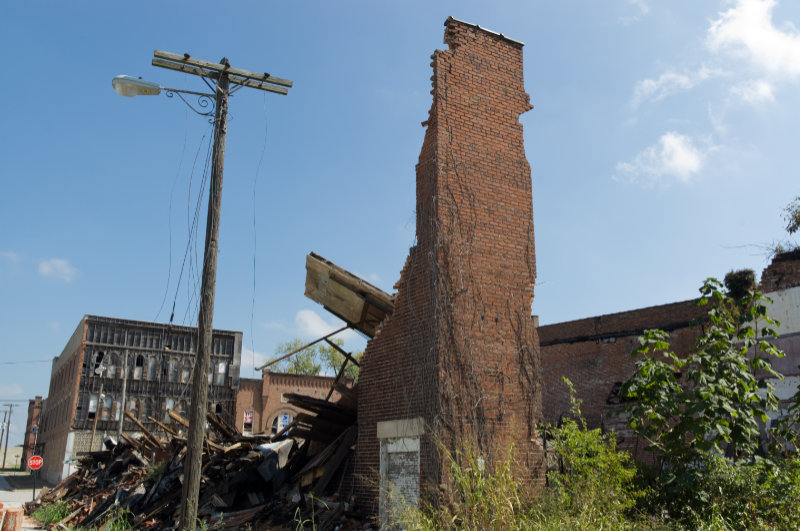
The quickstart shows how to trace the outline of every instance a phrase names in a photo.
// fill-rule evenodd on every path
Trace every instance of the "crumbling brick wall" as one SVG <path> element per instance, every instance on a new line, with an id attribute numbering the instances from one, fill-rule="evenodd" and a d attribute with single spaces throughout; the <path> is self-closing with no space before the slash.
<path id="1" fill-rule="evenodd" d="M 779 254 L 774 257 L 770 264 L 762 273 L 759 289 L 765 292 L 771 292 L 800 285 L 800 249 L 788 252 Z"/>
<path id="2" fill-rule="evenodd" d="M 542 453 L 535 432 L 541 409 L 538 340 L 530 315 L 535 275 L 535 267 L 530 168 L 525 156 L 520 115 L 532 108 L 523 84 L 521 43 L 451 18 L 446 21 L 445 42 L 449 48 L 433 54 L 433 100 L 417 168 L 417 240 L 401 273 L 394 311 L 365 349 L 359 384 L 359 430 L 356 473 L 361 501 L 375 509 L 380 453 L 377 422 L 422 417 L 427 430 L 420 442 L 420 472 L 423 489 L 446 481 L 447 464 L 436 449 L 439 442 L 449 449 L 468 446 L 479 449 L 489 463 L 506 457 L 512 444 L 519 472 L 541 480 Z"/>

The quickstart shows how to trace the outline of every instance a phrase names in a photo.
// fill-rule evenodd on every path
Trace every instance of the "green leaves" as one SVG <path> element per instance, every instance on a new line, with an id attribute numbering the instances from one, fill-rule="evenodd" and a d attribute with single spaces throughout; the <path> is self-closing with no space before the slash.
<path id="1" fill-rule="evenodd" d="M 623 396 L 631 400 L 623 406 L 628 414 L 628 424 L 635 433 L 649 442 L 649 448 L 661 452 L 660 481 L 675 499 L 688 498 L 698 500 L 709 495 L 699 488 L 706 462 L 714 455 L 732 455 L 734 461 L 752 458 L 759 449 L 760 426 L 768 421 L 767 412 L 777 410 L 778 402 L 772 385 L 755 374 L 782 377 L 772 368 L 771 359 L 784 354 L 766 339 L 777 336 L 775 321 L 767 316 L 767 299 L 759 291 L 751 290 L 735 300 L 727 296 L 718 280 L 711 278 L 704 281 L 698 306 L 708 306 L 708 319 L 691 352 L 679 356 L 670 349 L 669 334 L 660 330 L 646 330 L 639 340 L 639 346 L 634 352 L 636 372 L 622 387 Z"/>

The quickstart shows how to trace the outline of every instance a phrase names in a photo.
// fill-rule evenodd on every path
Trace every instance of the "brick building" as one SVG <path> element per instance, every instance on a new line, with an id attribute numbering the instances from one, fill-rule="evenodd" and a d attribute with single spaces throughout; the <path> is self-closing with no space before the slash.
<path id="1" fill-rule="evenodd" d="M 43 406 L 43 401 L 41 396 L 37 396 L 29 402 L 28 413 L 26 422 L 25 437 L 22 445 L 21 468 L 24 470 L 27 465 L 28 458 L 36 453 L 35 445 L 38 443 L 37 437 L 41 413 Z M 35 425 L 36 429 L 32 429 Z"/>
<path id="2" fill-rule="evenodd" d="M 261 379 L 241 378 L 236 400 L 236 410 L 235 417 L 236 427 L 245 434 L 276 433 L 288 425 L 301 411 L 286 401 L 285 395 L 291 393 L 301 394 L 325 400 L 334 381 L 334 377 L 275 373 L 264 370 Z M 335 391 L 331 400 L 337 401 L 341 395 Z"/>
<path id="3" fill-rule="evenodd" d="M 391 486 L 408 500 L 415 501 L 424 490 L 447 480 L 448 466 L 435 446 L 440 442 L 451 448 L 473 446 L 485 457 L 489 466 L 496 460 L 505 458 L 512 444 L 520 472 L 541 479 L 542 451 L 537 441 L 536 424 L 540 419 L 540 375 L 538 342 L 530 314 L 535 276 L 531 176 L 524 150 L 520 115 L 532 108 L 524 88 L 522 70 L 522 43 L 450 17 L 445 23 L 446 50 L 433 53 L 432 102 L 416 173 L 417 190 L 416 221 L 417 243 L 411 250 L 398 282 L 393 314 L 385 319 L 365 351 L 359 381 L 358 437 L 355 475 L 360 502 L 384 515 L 389 499 L 382 494 Z M 380 471 L 381 487 L 361 478 L 376 477 Z"/>
<path id="4" fill-rule="evenodd" d="M 650 459 L 642 451 L 644 444 L 634 437 L 621 417 L 612 413 L 619 403 L 618 392 L 622 382 L 632 376 L 635 368 L 631 353 L 638 345 L 638 337 L 647 329 L 659 328 L 670 333 L 671 349 L 679 354 L 691 351 L 702 328 L 693 321 L 706 315 L 707 308 L 696 306 L 696 299 L 549 325 L 539 327 L 543 376 L 543 412 L 545 421 L 554 423 L 569 411 L 568 391 L 561 378 L 566 377 L 572 381 L 578 398 L 582 400 L 582 411 L 590 428 L 602 427 L 616 431 L 619 438 L 619 448 L 631 451 L 641 459 Z M 759 288 L 774 301 L 767 310 L 770 316 L 780 321 L 779 335 L 774 344 L 786 352 L 785 358 L 773 360 L 773 367 L 787 377 L 784 381 L 774 381 L 777 395 L 786 407 L 800 384 L 800 263 L 800 250 L 776 256 L 762 274 Z"/>
<path id="5" fill-rule="evenodd" d="M 49 391 L 39 425 L 38 447 L 44 459 L 43 474 L 46 480 L 56 482 L 70 473 L 71 464 L 83 452 L 100 449 L 104 432 L 116 435 L 121 418 L 124 432 L 136 433 L 136 426 L 121 413 L 128 411 L 146 426 L 155 427 L 149 417 L 161 420 L 165 418 L 167 408 L 186 414 L 190 397 L 191 378 L 197 346 L 197 328 L 87 315 L 83 317 L 62 353 L 53 360 Z M 209 405 L 229 421 L 233 423 L 239 380 L 242 332 L 214 330 L 211 357 Z"/>

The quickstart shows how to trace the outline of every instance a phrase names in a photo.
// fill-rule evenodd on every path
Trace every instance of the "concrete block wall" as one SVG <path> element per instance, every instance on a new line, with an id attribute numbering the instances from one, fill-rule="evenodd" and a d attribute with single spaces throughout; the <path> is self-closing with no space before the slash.
<path id="1" fill-rule="evenodd" d="M 524 154 L 521 114 L 532 108 L 522 80 L 522 44 L 490 31 L 450 18 L 445 23 L 445 42 L 449 49 L 433 53 L 433 99 L 417 169 L 417 243 L 411 250 L 396 287 L 398 291 L 394 311 L 367 346 L 359 380 L 359 430 L 356 472 L 360 501 L 375 508 L 380 449 L 376 426 L 381 422 L 421 418 L 427 429 L 420 442 L 420 476 L 423 492 L 446 481 L 448 466 L 436 450 L 439 442 L 449 449 L 468 446 L 478 449 L 490 463 L 506 457 L 512 444 L 520 473 L 541 481 L 543 455 L 537 441 L 536 424 L 540 419 L 540 375 L 538 342 L 530 314 L 535 276 L 535 265 L 530 168 Z"/>

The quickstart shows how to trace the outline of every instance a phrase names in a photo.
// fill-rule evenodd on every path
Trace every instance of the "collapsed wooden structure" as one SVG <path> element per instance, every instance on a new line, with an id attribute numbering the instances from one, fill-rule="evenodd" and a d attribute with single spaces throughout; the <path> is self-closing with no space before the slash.
<path id="1" fill-rule="evenodd" d="M 285 396 L 290 403 L 305 410 L 289 427 L 274 435 L 244 436 L 211 411 L 207 415 L 208 427 L 204 448 L 198 519 L 216 529 L 271 529 L 298 526 L 302 521 L 321 529 L 360 527 L 363 518 L 355 509 L 352 494 L 340 492 L 343 475 L 350 469 L 355 439 L 356 406 L 353 391 L 342 389 L 342 398 L 336 403 L 296 394 Z M 26 512 L 31 513 L 44 503 L 65 502 L 71 513 L 57 525 L 63 529 L 72 526 L 99 528 L 122 516 L 136 529 L 174 529 L 178 525 L 186 441 L 183 435 L 189 421 L 170 410 L 168 424 L 151 418 L 161 433 L 150 431 L 140 424 L 141 435 L 136 438 L 125 436 L 118 442 L 105 438 L 106 450 L 84 455 L 77 471 L 27 505 Z"/>

